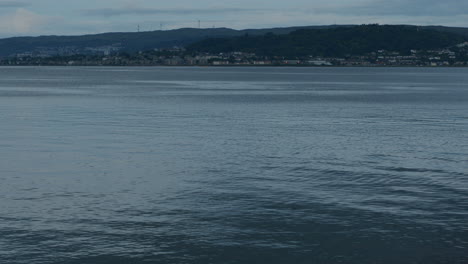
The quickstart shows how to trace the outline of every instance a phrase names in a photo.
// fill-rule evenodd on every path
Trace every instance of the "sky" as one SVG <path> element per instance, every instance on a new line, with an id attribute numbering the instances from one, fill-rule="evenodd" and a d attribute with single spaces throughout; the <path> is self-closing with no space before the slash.
<path id="1" fill-rule="evenodd" d="M 468 27 L 468 0 L 325 0 L 165 0 L 19 0 L 0 0 L 0 37 L 51 35 L 70 35 L 91 34 L 107 32 L 120 32 L 137 31 L 139 26 L 141 31 L 174 29 L 184 27 L 198 27 L 199 20 L 202 28 L 225 27 L 238 29 L 337 24 L 367 24 L 372 23 L 391 24 L 439 25 Z"/>

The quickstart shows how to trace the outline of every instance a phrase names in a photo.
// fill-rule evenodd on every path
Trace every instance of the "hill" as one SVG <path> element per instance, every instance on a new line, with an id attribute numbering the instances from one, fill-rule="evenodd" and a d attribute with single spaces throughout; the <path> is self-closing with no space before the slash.
<path id="1" fill-rule="evenodd" d="M 294 38 L 302 38 L 301 34 L 308 34 L 305 30 L 345 29 L 355 27 L 352 25 L 331 25 L 329 26 L 314 26 L 256 29 L 236 30 L 225 28 L 202 29 L 186 28 L 174 30 L 162 31 L 109 33 L 78 36 L 50 36 L 28 37 L 19 37 L 0 39 L 0 57 L 13 56 L 24 53 L 31 54 L 37 56 L 46 55 L 101 54 L 118 50 L 130 52 L 167 48 L 178 46 L 185 47 L 204 40 L 213 43 L 205 39 L 235 38 L 230 41 L 240 41 L 234 37 L 239 37 L 247 35 L 251 37 L 257 36 L 260 40 L 264 34 L 270 34 L 265 38 L 270 38 L 273 33 L 276 37 L 289 34 L 295 31 Z M 431 29 L 443 33 L 451 33 L 468 37 L 468 28 L 459 28 L 435 26 L 433 27 L 418 27 L 421 29 Z M 320 33 L 325 35 L 320 37 L 330 37 L 324 33 Z M 253 39 L 249 39 L 249 41 L 258 41 Z"/>
<path id="2" fill-rule="evenodd" d="M 278 35 L 271 33 L 262 36 L 250 35 L 228 38 L 212 38 L 201 41 L 188 46 L 188 51 L 215 53 L 230 52 L 237 51 L 267 56 L 280 56 L 291 57 L 311 55 L 329 57 L 351 55 L 362 55 L 380 50 L 385 50 L 399 52 L 403 54 L 409 54 L 411 50 L 427 50 L 438 49 L 458 44 L 468 40 L 468 36 L 458 33 L 446 31 L 441 28 L 425 28 L 414 26 L 394 25 L 361 25 L 363 26 L 343 27 L 320 29 L 300 29 L 284 35 Z"/>
<path id="3" fill-rule="evenodd" d="M 335 26 L 315 26 L 313 27 L 298 27 L 259 29 L 236 30 L 225 28 L 217 28 L 203 29 L 185 28 L 173 30 L 163 31 L 133 32 L 109 33 L 78 36 L 50 36 L 28 37 L 17 37 L 0 39 L 0 57 L 10 56 L 22 53 L 41 53 L 47 55 L 69 55 L 74 54 L 97 53 L 106 50 L 120 50 L 130 52 L 150 50 L 154 49 L 171 48 L 175 46 L 183 47 L 193 43 L 207 38 L 218 37 L 230 37 L 241 36 L 246 34 L 253 35 L 262 35 L 268 32 L 272 32 L 276 34 L 287 34 L 296 30 L 304 28 L 326 28 Z"/>

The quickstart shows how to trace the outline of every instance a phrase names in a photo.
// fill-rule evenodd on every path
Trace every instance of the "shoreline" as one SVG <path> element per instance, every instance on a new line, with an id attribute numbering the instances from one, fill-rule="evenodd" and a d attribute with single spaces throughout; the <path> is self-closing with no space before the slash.
<path id="1" fill-rule="evenodd" d="M 251 67 L 260 68 L 468 68 L 468 65 L 440 66 L 424 66 L 402 65 L 386 65 L 378 66 L 374 65 L 370 66 L 366 65 L 338 66 L 340 65 L 325 66 L 303 65 L 237 65 L 88 65 L 84 64 L 80 65 L 79 64 L 69 65 L 58 64 L 54 65 L 38 65 L 32 64 L 16 65 L 0 64 L 0 67 L 163 67 L 174 68 L 178 67 L 193 68 L 237 68 L 247 68 Z"/>

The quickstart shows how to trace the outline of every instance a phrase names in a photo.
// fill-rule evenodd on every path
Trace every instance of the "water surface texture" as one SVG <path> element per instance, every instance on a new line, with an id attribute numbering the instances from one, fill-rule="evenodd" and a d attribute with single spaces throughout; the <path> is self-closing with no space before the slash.
<path id="1" fill-rule="evenodd" d="M 72 67 L 14 68 L 2 67 L 0 73 L 0 264 L 38 264 L 243 263 L 436 264 L 468 264 L 468 69 L 364 68 L 87 68 Z"/>

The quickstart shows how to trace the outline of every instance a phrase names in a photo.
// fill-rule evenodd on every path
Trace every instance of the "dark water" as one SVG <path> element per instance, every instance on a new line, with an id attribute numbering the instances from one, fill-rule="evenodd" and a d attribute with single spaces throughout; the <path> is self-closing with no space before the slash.
<path id="1" fill-rule="evenodd" d="M 468 69 L 254 68 L 0 68 L 0 264 L 175 263 L 342 263 L 346 264 L 443 263 L 468 264 Z"/>

